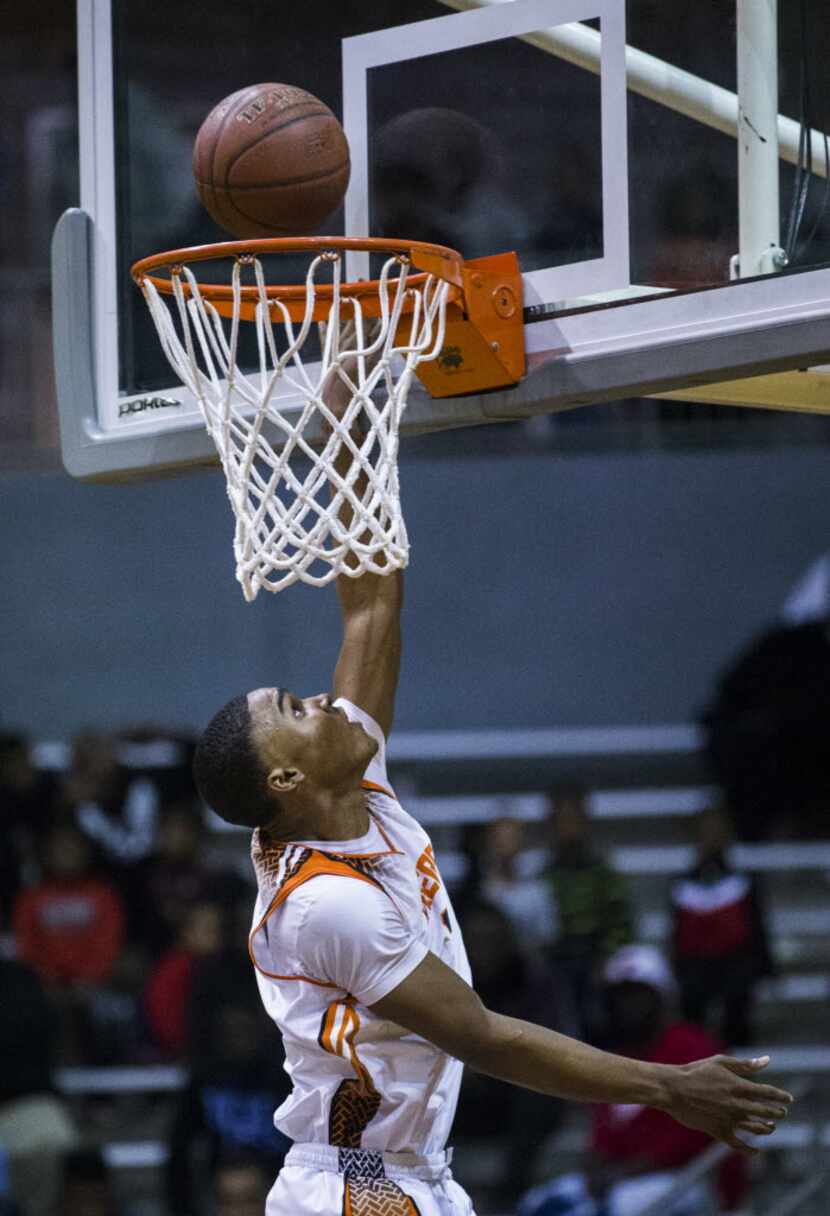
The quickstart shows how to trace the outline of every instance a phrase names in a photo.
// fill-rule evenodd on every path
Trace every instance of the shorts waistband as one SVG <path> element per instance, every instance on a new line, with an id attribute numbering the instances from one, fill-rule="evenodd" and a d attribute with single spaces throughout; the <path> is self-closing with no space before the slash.
<path id="1" fill-rule="evenodd" d="M 398 1178 L 413 1177 L 425 1181 L 436 1181 L 446 1177 L 452 1158 L 452 1149 L 428 1155 L 423 1155 L 407 1152 L 390 1152 L 361 1148 L 357 1149 L 343 1148 L 317 1143 L 295 1143 L 290 1149 L 285 1159 L 285 1166 L 297 1166 L 339 1173 L 346 1178 Z"/>

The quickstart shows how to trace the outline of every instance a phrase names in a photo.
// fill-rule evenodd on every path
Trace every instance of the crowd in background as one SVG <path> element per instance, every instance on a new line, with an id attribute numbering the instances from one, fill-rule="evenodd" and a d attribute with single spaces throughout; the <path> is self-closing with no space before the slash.
<path id="1" fill-rule="evenodd" d="M 169 1124 L 164 1203 L 171 1216 L 257 1212 L 289 1146 L 273 1126 L 273 1112 L 288 1092 L 278 1033 L 262 1011 L 246 946 L 254 892 L 243 847 L 214 832 L 191 784 L 191 740 L 136 730 L 115 738 L 88 734 L 75 739 L 65 770 L 38 769 L 27 739 L 9 732 L 0 738 L 0 792 L 4 829 L 0 837 L 0 928 L 5 946 L 0 971 L 0 1216 L 116 1215 L 111 1178 L 99 1141 L 76 1121 L 54 1082 L 57 1067 L 181 1063 L 188 1069 Z M 627 883 L 596 850 L 584 790 L 559 787 L 550 795 L 548 819 L 529 840 L 527 824 L 510 817 L 464 829 L 459 842 L 463 864 L 452 891 L 478 990 L 487 1006 L 623 1053 L 661 1062 L 682 1063 L 752 1041 L 754 986 L 771 968 L 761 897 L 754 879 L 729 865 L 730 824 L 723 810 L 713 806 L 697 818 L 697 862 L 669 890 L 672 932 L 663 952 L 640 942 Z M 604 1216 L 614 1196 L 647 1188 L 700 1153 L 706 1141 L 655 1110 L 593 1107 L 587 1171 L 565 1174 L 525 1194 L 539 1154 L 563 1117 L 562 1103 L 468 1072 L 453 1134 L 455 1144 L 500 1138 L 506 1149 L 498 1190 L 502 1210 L 529 1216 Z M 737 1210 L 746 1186 L 741 1164 L 729 1157 L 718 1177 L 722 1211 Z M 677 1208 L 675 1216 L 698 1216 L 693 1206 Z"/>

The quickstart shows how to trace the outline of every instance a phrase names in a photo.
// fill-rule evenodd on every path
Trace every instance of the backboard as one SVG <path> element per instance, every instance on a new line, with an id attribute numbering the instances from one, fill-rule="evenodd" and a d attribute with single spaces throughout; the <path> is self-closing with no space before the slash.
<path id="1" fill-rule="evenodd" d="M 137 259 L 159 250 L 229 239 L 200 207 L 189 167 L 193 140 L 204 115 L 224 96 L 252 82 L 295 83 L 322 98 L 342 119 L 352 150 L 352 175 L 344 206 L 325 224 L 326 235 L 391 235 L 451 245 L 469 258 L 515 249 L 523 274 L 528 376 L 513 389 L 433 400 L 415 385 L 402 428 L 404 434 L 523 417 L 627 397 L 676 392 L 695 399 L 830 412 L 824 373 L 792 372 L 830 362 L 830 226 L 826 104 L 808 86 L 830 50 L 830 16 L 760 0 L 676 6 L 645 0 L 391 0 L 262 4 L 260 0 L 171 0 L 156 6 L 133 0 L 78 0 L 81 201 L 59 221 L 53 244 L 55 352 L 64 462 L 76 477 L 103 478 L 216 460 L 194 400 L 174 381 L 128 267 Z M 305 267 L 289 258 L 278 270 L 284 282 L 301 282 Z M 355 278 L 371 273 L 367 256 L 354 255 L 347 271 Z"/>

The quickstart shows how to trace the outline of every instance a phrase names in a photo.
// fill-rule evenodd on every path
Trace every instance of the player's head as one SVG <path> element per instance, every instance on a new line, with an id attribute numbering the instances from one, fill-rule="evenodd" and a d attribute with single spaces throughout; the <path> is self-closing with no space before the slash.
<path id="1" fill-rule="evenodd" d="M 194 776 L 200 793 L 209 806 L 227 822 L 249 827 L 270 826 L 279 834 L 282 819 L 293 822 L 292 810 L 301 802 L 305 804 L 316 797 L 348 790 L 361 777 L 378 744 L 357 724 L 350 721 L 328 693 L 301 699 L 284 688 L 266 687 L 233 698 L 212 719 L 199 741 L 194 762 Z"/>

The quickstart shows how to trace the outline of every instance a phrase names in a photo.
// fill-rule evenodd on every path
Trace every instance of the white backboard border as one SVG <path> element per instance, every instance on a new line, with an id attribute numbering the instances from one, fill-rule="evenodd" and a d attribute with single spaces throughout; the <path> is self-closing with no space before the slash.
<path id="1" fill-rule="evenodd" d="M 343 123 L 351 150 L 352 174 L 345 201 L 346 235 L 369 235 L 370 162 L 367 77 L 371 69 L 509 38 L 580 21 L 599 18 L 602 37 L 600 79 L 601 96 L 603 253 L 602 257 L 524 274 L 525 307 L 544 306 L 554 302 L 630 286 L 629 252 L 628 190 L 619 184 L 628 182 L 627 147 L 625 0 L 514 0 L 506 3 L 390 28 L 343 40 Z M 350 278 L 369 278 L 369 254 L 353 253 L 346 262 Z"/>

